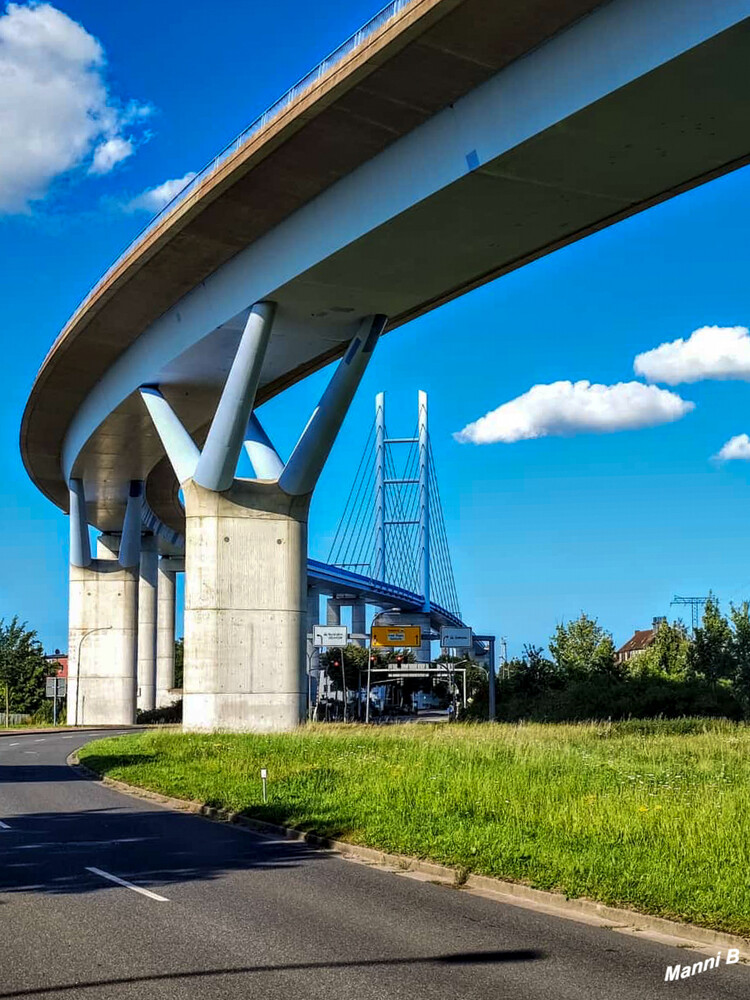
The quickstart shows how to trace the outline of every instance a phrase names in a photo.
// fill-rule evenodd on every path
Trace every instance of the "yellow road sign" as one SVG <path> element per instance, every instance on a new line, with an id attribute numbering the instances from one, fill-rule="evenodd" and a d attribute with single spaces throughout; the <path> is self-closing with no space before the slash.
<path id="1" fill-rule="evenodd" d="M 392 648 L 398 647 L 413 648 L 420 647 L 422 643 L 421 626 L 401 626 L 380 625 L 372 627 L 371 636 L 371 647 Z"/>

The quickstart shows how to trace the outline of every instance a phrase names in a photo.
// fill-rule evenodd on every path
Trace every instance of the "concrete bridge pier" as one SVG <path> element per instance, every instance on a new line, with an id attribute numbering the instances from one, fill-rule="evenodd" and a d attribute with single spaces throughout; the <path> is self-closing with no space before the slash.
<path id="1" fill-rule="evenodd" d="M 165 398 L 155 387 L 142 387 L 141 394 L 183 490 L 186 517 L 185 654 L 183 690 L 183 727 L 188 730 L 239 730 L 282 731 L 292 729 L 304 719 L 307 699 L 306 642 L 308 611 L 307 570 L 307 521 L 311 495 L 384 325 L 385 316 L 364 318 L 287 462 L 283 463 L 252 411 L 275 313 L 274 303 L 260 302 L 252 306 L 204 446 L 200 451 Z M 237 463 L 244 444 L 258 479 L 236 479 Z"/>
<path id="2" fill-rule="evenodd" d="M 326 602 L 326 626 L 340 626 L 341 622 L 341 602 L 334 598 L 329 598 Z"/>
<path id="3" fill-rule="evenodd" d="M 352 602 L 352 633 L 357 634 L 365 634 L 366 630 L 366 602 L 362 600 Z M 360 646 L 365 646 L 365 639 L 353 639 L 353 643 Z"/>
<path id="4" fill-rule="evenodd" d="M 307 642 L 308 669 L 316 672 L 319 668 L 319 650 L 313 645 L 312 638 L 314 626 L 320 624 L 320 592 L 312 586 L 308 586 L 307 615 L 307 633 L 310 637 Z"/>
<path id="5" fill-rule="evenodd" d="M 73 480 L 70 487 L 70 508 L 69 647 L 68 723 L 72 725 L 131 724 L 135 721 L 136 703 L 141 483 L 133 484 L 127 506 L 122 535 L 117 553 L 113 552 L 115 536 L 105 536 L 97 547 L 103 558 L 91 558 L 83 483 Z"/>
<path id="6" fill-rule="evenodd" d="M 185 665 L 183 697 L 183 725 L 190 730 L 216 729 L 274 731 L 294 728 L 304 716 L 307 693 L 304 671 L 307 625 L 307 516 L 310 496 L 290 497 L 273 484 L 237 480 L 229 490 L 218 494 L 191 481 L 183 485 L 186 513 Z"/>
<path id="7" fill-rule="evenodd" d="M 174 701 L 170 691 L 174 688 L 175 658 L 175 606 L 176 572 L 173 566 L 175 561 L 163 556 L 158 561 L 156 647 L 156 684 L 155 707 L 160 708 L 168 707 Z"/>
<path id="8" fill-rule="evenodd" d="M 336 597 L 328 598 L 326 602 L 326 625 L 331 626 L 341 626 L 341 607 L 351 607 L 351 633 L 362 634 L 366 633 L 366 601 L 349 597 Z M 351 639 L 352 644 L 364 646 L 366 641 L 362 639 Z"/>
<path id="9" fill-rule="evenodd" d="M 157 613 L 158 589 L 158 554 L 156 540 L 152 534 L 142 536 L 141 547 L 138 610 L 138 683 L 137 706 L 140 711 L 152 711 L 156 705 Z"/>

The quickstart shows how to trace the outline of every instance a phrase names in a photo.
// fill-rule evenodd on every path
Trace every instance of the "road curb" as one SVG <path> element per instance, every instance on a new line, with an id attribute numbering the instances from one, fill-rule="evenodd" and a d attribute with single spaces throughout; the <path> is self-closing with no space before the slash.
<path id="1" fill-rule="evenodd" d="M 744 960 L 750 960 L 750 939 L 728 933 L 608 905 L 584 898 L 569 898 L 563 895 L 491 877 L 471 874 L 438 863 L 390 853 L 360 845 L 328 839 L 312 833 L 273 824 L 199 802 L 167 796 L 99 774 L 80 762 L 77 751 L 72 751 L 66 762 L 82 776 L 134 797 L 148 800 L 177 811 L 192 813 L 213 821 L 233 824 L 262 835 L 300 841 L 356 861 L 378 866 L 403 875 L 422 875 L 424 879 L 514 905 L 524 906 L 569 919 L 583 921 L 626 933 L 633 933 L 682 947 L 691 946 L 695 949 L 736 948 Z"/>

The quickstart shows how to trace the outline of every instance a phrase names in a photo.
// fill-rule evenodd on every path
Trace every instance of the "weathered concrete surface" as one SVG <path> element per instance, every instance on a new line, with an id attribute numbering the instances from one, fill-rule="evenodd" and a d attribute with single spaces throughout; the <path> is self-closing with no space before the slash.
<path id="1" fill-rule="evenodd" d="M 171 569 L 169 559 L 161 558 L 158 566 L 157 607 L 156 683 L 156 708 L 168 707 L 174 699 L 170 691 L 174 686 L 175 650 L 175 605 L 176 573 Z"/>
<path id="2" fill-rule="evenodd" d="M 69 615 L 69 677 L 67 711 L 69 724 L 108 725 L 132 724 L 135 720 L 136 701 L 139 573 L 137 569 L 123 569 L 115 559 L 94 559 L 87 568 L 70 566 Z"/>
<path id="3" fill-rule="evenodd" d="M 156 701 L 157 618 L 158 556 L 155 536 L 146 536 L 142 539 L 141 548 L 139 592 L 138 605 L 138 685 L 137 706 L 140 710 L 149 711 L 155 707 Z"/>
<path id="4" fill-rule="evenodd" d="M 294 728 L 304 717 L 306 698 L 306 665 L 307 595 L 306 564 L 309 497 L 289 497 L 273 484 L 237 480 L 230 490 L 217 494 L 189 481 L 183 484 L 186 518 L 185 659 L 183 716 L 185 729 L 282 731 Z"/>

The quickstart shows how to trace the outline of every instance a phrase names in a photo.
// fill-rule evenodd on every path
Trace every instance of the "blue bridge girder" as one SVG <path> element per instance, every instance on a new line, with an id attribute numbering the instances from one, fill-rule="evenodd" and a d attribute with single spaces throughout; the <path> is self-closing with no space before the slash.
<path id="1" fill-rule="evenodd" d="M 403 612 L 423 613 L 423 598 L 419 595 L 395 585 L 312 559 L 308 559 L 308 582 L 325 593 L 333 595 L 344 593 L 354 595 L 370 604 L 384 608 L 396 608 Z M 430 610 L 431 621 L 436 628 L 442 625 L 459 627 L 464 625 L 463 621 L 453 613 L 433 603 Z"/>

